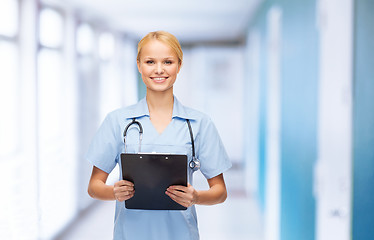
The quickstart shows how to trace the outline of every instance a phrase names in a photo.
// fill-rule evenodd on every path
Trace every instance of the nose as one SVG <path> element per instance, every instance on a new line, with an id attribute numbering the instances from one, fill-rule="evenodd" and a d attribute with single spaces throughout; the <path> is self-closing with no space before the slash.
<path id="1" fill-rule="evenodd" d="M 156 65 L 156 74 L 160 74 L 164 73 L 163 65 L 160 63 Z"/>

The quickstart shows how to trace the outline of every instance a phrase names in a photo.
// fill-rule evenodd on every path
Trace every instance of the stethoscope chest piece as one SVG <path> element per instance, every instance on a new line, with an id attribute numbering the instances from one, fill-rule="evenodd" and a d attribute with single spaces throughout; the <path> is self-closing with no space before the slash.
<path id="1" fill-rule="evenodd" d="M 189 167 L 194 171 L 196 171 L 200 169 L 200 162 L 197 158 L 193 157 L 192 158 L 192 159 L 189 163 Z"/>

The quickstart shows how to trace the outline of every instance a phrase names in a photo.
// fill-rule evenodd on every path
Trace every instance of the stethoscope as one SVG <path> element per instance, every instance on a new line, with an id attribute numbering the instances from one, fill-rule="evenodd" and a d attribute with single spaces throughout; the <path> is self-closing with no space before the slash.
<path id="1" fill-rule="evenodd" d="M 200 169 L 200 161 L 196 158 L 195 154 L 195 150 L 194 143 L 192 128 L 189 119 L 186 119 L 186 120 L 190 134 L 192 146 L 192 159 L 189 163 L 189 167 L 193 170 L 195 171 Z M 134 124 L 135 124 L 138 126 L 139 132 L 139 149 L 138 151 L 140 154 L 141 150 L 141 144 L 143 132 L 143 128 L 141 123 L 134 118 L 133 117 L 132 122 L 131 122 L 125 127 L 123 135 L 124 136 L 125 152 L 126 154 L 126 138 L 127 132 L 130 126 Z"/>
<path id="2" fill-rule="evenodd" d="M 188 164 L 190 168 L 194 171 L 200 169 L 200 161 L 196 158 L 195 154 L 195 150 L 193 136 L 192 128 L 189 119 L 186 119 L 188 126 L 190 134 L 192 146 L 192 159 Z M 141 144 L 143 132 L 143 128 L 141 123 L 134 118 L 133 118 L 131 122 L 125 127 L 123 135 L 124 136 L 125 152 L 126 154 L 126 138 L 127 132 L 130 126 L 134 124 L 138 126 L 139 132 L 139 154 L 141 151 Z M 123 208 L 125 201 L 123 201 L 122 205 L 116 218 L 114 223 L 114 227 L 113 231 L 115 232 L 116 227 L 118 220 Z"/>

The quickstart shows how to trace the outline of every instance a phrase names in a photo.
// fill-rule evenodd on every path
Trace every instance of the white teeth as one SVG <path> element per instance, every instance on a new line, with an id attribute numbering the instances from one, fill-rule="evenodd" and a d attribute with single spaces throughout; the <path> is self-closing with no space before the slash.
<path id="1" fill-rule="evenodd" d="M 159 81 L 166 79 L 164 78 L 154 78 L 154 80 Z"/>

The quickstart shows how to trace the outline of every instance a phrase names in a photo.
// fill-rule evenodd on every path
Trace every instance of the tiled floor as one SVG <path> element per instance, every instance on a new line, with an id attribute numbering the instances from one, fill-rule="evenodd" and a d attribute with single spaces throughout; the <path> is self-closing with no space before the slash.
<path id="1" fill-rule="evenodd" d="M 263 240 L 262 229 L 262 223 L 259 211 L 255 201 L 245 195 L 243 188 L 243 177 L 240 170 L 236 169 L 232 169 L 225 173 L 225 179 L 230 197 L 223 204 L 212 206 L 197 206 L 198 217 L 201 240 Z M 98 240 L 111 239 L 112 235 L 114 208 L 114 202 L 100 202 L 98 201 L 83 213 L 69 229 L 54 240 Z M 199 173 L 195 173 L 195 177 L 194 185 L 196 189 L 207 189 L 208 186 L 204 177 Z"/>

